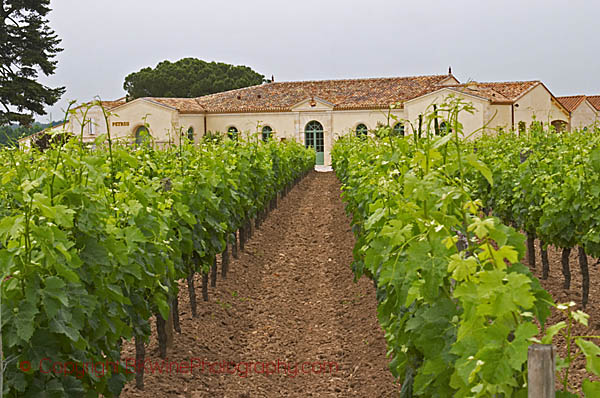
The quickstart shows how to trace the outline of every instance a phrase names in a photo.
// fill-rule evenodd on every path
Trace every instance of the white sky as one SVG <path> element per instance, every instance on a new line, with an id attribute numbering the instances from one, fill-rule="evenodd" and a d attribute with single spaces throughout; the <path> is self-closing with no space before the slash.
<path id="1" fill-rule="evenodd" d="M 63 119 L 62 111 L 70 100 L 86 101 L 98 95 L 103 99 L 115 99 L 124 95 L 123 80 L 128 74 L 166 59 L 173 61 L 186 57 L 248 66 L 267 77 L 274 75 L 277 81 L 445 74 L 450 66 L 458 80 L 494 81 L 538 79 L 543 81 L 555 95 L 600 94 L 600 37 L 597 33 L 600 20 L 600 0 L 478 0 L 393 0 L 245 0 L 54 0 L 51 4 L 50 24 L 62 40 L 56 74 L 39 80 L 50 86 L 67 86 L 67 91 L 59 103 L 48 109 L 54 120 Z M 47 115 L 37 119 L 45 122 L 51 118 Z"/>

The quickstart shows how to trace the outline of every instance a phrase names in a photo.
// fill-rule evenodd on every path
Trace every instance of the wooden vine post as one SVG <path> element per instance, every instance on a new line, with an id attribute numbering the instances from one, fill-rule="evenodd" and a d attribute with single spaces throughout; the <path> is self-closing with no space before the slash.
<path id="1" fill-rule="evenodd" d="M 534 344 L 529 347 L 528 354 L 528 398 L 555 398 L 555 381 L 554 377 L 555 367 L 555 359 L 554 350 L 552 345 L 538 344 Z"/>
<path id="2" fill-rule="evenodd" d="M 542 264 L 542 279 L 544 280 L 548 279 L 550 268 L 548 257 L 548 254 L 545 242 L 544 241 L 540 241 L 540 253 Z"/>
<path id="3" fill-rule="evenodd" d="M 570 289 L 571 277 L 569 261 L 569 257 L 571 252 L 571 248 L 565 248 L 562 250 L 561 261 L 562 267 L 562 271 L 564 278 L 564 282 L 563 287 L 566 291 Z"/>

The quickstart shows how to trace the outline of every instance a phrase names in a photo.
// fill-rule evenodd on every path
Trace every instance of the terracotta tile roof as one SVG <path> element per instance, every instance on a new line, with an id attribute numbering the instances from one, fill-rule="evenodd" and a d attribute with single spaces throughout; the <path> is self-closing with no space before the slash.
<path id="1" fill-rule="evenodd" d="M 596 95 L 594 96 L 587 96 L 587 100 L 593 105 L 596 110 L 600 111 L 600 95 Z"/>
<path id="2" fill-rule="evenodd" d="M 532 89 L 536 86 L 542 82 L 536 80 L 532 81 L 524 81 L 502 82 L 479 82 L 477 86 L 489 88 L 501 94 L 505 97 L 512 101 L 516 100 L 528 91 Z"/>
<path id="3" fill-rule="evenodd" d="M 206 110 L 198 103 L 197 99 L 191 98 L 172 98 L 150 97 L 143 98 L 149 101 L 158 103 L 175 109 L 181 113 L 202 113 Z"/>
<path id="4" fill-rule="evenodd" d="M 489 87 L 480 86 L 476 83 L 470 83 L 468 84 L 447 86 L 451 89 L 463 93 L 487 99 L 493 102 L 511 102 L 510 98 L 505 96 L 499 92 Z"/>
<path id="5" fill-rule="evenodd" d="M 93 100 L 86 103 L 80 105 L 72 109 L 77 109 L 91 104 L 100 102 L 105 110 L 109 110 L 126 103 L 126 99 L 127 98 L 123 97 L 115 100 L 105 101 L 103 101 Z"/>
<path id="6" fill-rule="evenodd" d="M 511 103 L 540 83 L 540 81 L 523 81 L 501 82 L 473 82 L 457 85 L 452 85 L 448 87 L 467 93 L 485 98 L 490 100 L 494 103 Z"/>
<path id="7" fill-rule="evenodd" d="M 107 110 L 114 108 L 123 104 L 126 102 L 126 98 L 124 97 L 111 101 L 101 101 L 103 107 Z"/>
<path id="8" fill-rule="evenodd" d="M 570 112 L 574 111 L 586 98 L 586 96 L 584 95 L 577 95 L 575 96 L 567 96 L 557 97 L 557 100 Z"/>
<path id="9" fill-rule="evenodd" d="M 406 101 L 442 87 L 438 84 L 450 75 L 430 75 L 428 76 L 332 80 L 266 83 L 261 85 L 204 96 L 196 99 L 199 105 L 209 113 L 248 112 L 288 111 L 295 105 L 306 99 L 313 97 L 319 98 L 333 104 L 335 110 L 352 109 L 375 109 L 388 108 L 390 104 Z"/>

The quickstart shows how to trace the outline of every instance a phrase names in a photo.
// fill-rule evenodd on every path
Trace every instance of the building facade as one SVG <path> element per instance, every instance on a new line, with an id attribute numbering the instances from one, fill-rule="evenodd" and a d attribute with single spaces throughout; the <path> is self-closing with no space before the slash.
<path id="1" fill-rule="evenodd" d="M 570 118 L 569 129 L 584 129 L 599 122 L 599 109 L 594 106 L 589 99 L 594 97 L 588 97 L 584 95 L 577 95 L 575 96 L 568 96 L 558 97 L 558 99 L 569 112 L 571 116 Z M 599 100 L 597 105 L 600 106 L 600 102 Z"/>
<path id="2" fill-rule="evenodd" d="M 412 134 L 417 127 L 419 118 L 452 95 L 473 105 L 473 113 L 461 113 L 458 120 L 464 125 L 464 135 L 476 135 L 499 128 L 520 130 L 537 120 L 544 124 L 564 127 L 571 124 L 572 112 L 539 81 L 479 83 L 471 82 L 462 84 L 450 73 L 445 75 L 432 75 L 409 77 L 283 82 L 275 82 L 194 98 L 140 98 L 130 101 L 122 99 L 81 106 L 73 111 L 65 129 L 89 142 L 110 129 L 112 138 L 132 142 L 139 141 L 146 135 L 158 146 L 175 145 L 182 138 L 197 140 L 205 134 L 218 132 L 232 136 L 240 135 L 258 140 L 270 135 L 276 139 L 295 140 L 316 149 L 318 164 L 330 165 L 330 150 L 336 138 L 346 134 L 364 134 L 380 125 L 390 124 L 398 134 Z M 23 145 L 27 146 L 27 139 L 23 139 Z"/>

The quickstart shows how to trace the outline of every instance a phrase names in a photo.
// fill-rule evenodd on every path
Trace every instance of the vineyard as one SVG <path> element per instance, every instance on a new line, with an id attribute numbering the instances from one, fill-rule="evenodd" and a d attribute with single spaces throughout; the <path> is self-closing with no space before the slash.
<path id="1" fill-rule="evenodd" d="M 2 176 L 1 184 L 0 259 L 2 274 L 2 319 L 3 397 L 39 396 L 44 392 L 50 396 L 117 396 L 132 374 L 115 371 L 120 360 L 123 341 L 135 338 L 136 360 L 144 361 L 144 344 L 150 336 L 150 319 L 155 315 L 162 356 L 166 357 L 166 342 L 171 321 L 178 330 L 178 280 L 188 280 L 189 296 L 195 297 L 194 275 L 201 272 L 203 300 L 208 300 L 208 284 L 217 282 L 216 255 L 230 251 L 237 257 L 237 241 L 242 246 L 253 229 L 251 219 L 257 227 L 276 203 L 278 194 L 287 192 L 314 165 L 314 153 L 295 143 L 210 141 L 197 145 L 182 142 L 179 146 L 165 150 L 155 150 L 148 144 L 135 149 L 113 143 L 108 135 L 97 141 L 107 149 L 91 150 L 76 140 L 42 152 L 7 150 L 1 152 Z M 45 361 L 64 364 L 107 363 L 106 374 L 60 375 L 36 365 Z M 222 255 L 221 276 L 227 277 L 228 256 Z M 143 387 L 143 370 L 134 373 L 139 387 Z M 196 312 L 196 303 L 193 299 L 191 311 Z"/>
<path id="2" fill-rule="evenodd" d="M 575 336 L 574 324 L 588 325 L 588 315 L 575 308 L 575 303 L 556 304 L 522 261 L 526 251 L 525 238 L 519 231 L 527 232 L 530 264 L 535 265 L 534 238 L 541 239 L 545 276 L 548 270 L 547 244 L 562 248 L 565 289 L 569 286 L 569 252 L 577 247 L 583 279 L 582 308 L 587 304 L 589 286 L 588 255 L 598 258 L 599 225 L 598 206 L 600 161 L 599 130 L 560 135 L 542 130 L 539 124 L 520 137 L 512 133 L 465 142 L 458 138 L 462 128 L 458 120 L 459 113 L 471 111 L 470 105 L 455 98 L 438 109 L 433 109 L 413 137 L 395 137 L 390 128 L 379 129 L 375 140 L 344 138 L 334 146 L 333 160 L 357 239 L 353 267 L 356 276 L 367 275 L 376 282 L 379 305 L 378 315 L 385 332 L 392 359 L 390 369 L 403 385 L 401 396 L 453 397 L 502 397 L 527 396 L 527 357 L 529 345 L 534 342 L 550 343 L 558 337 L 568 342 L 567 349 L 557 361 L 561 391 L 556 396 L 568 397 L 582 388 L 586 396 L 599 396 L 600 386 L 593 378 L 584 380 L 582 387 L 570 384 L 569 371 L 576 357 L 585 356 L 589 373 L 599 376 L 600 348 L 591 341 L 599 336 Z M 551 309 L 564 313 L 564 321 L 547 324 Z M 439 119 L 444 119 L 447 129 L 440 129 Z"/>
<path id="3" fill-rule="evenodd" d="M 553 344 L 558 348 L 556 362 L 557 397 L 600 396 L 600 336 L 588 323 L 598 320 L 582 311 L 596 308 L 589 267 L 600 257 L 600 129 L 560 134 L 536 124 L 522 134 L 498 132 L 463 141 L 459 114 L 473 111 L 470 105 L 455 98 L 426 114 L 413 136 L 399 136 L 388 126 L 367 137 L 342 136 L 331 150 L 335 174 L 312 172 L 316 153 L 292 141 L 233 140 L 212 135 L 195 145 L 183 139 L 174 147 L 158 150 L 148 141 L 131 146 L 102 135 L 91 148 L 78 140 L 50 139 L 46 151 L 8 149 L 0 152 L 0 245 L 2 394 L 7 397 L 156 396 L 291 396 L 313 392 L 318 396 L 485 397 L 526 397 L 528 392 L 528 350 L 532 344 Z M 313 378 L 258 374 L 226 379 L 220 374 L 157 374 L 152 364 L 221 359 L 225 353 L 240 363 L 282 360 L 286 365 L 306 359 L 323 361 L 339 373 L 312 373 Z M 556 278 L 557 254 L 561 263 L 562 291 L 542 288 Z M 91 369 L 74 373 L 74 365 L 103 363 L 102 374 Z M 571 296 L 572 274 L 581 279 L 581 291 Z"/>
<path id="4" fill-rule="evenodd" d="M 564 289 L 569 289 L 571 280 L 569 258 L 571 250 L 577 250 L 583 281 L 581 304 L 585 309 L 589 296 L 589 275 L 587 255 L 600 259 L 600 136 L 597 132 L 579 131 L 566 135 L 551 134 L 543 130 L 538 123 L 527 134 L 520 137 L 505 135 L 483 139 L 475 144 L 478 156 L 490 167 L 495 183 L 493 187 L 481 180 L 474 193 L 505 222 L 527 233 L 528 258 L 531 266 L 535 267 L 534 239 L 539 239 L 542 247 L 540 254 L 543 265 L 543 279 L 547 278 L 549 270 L 547 244 L 562 249 L 562 270 L 564 277 Z"/>

